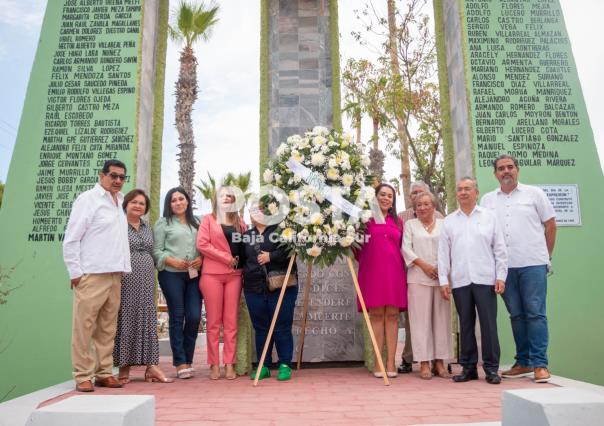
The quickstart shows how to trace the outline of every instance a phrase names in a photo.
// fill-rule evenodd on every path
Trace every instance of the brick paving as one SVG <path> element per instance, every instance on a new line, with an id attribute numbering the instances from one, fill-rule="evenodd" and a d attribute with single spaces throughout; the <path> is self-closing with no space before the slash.
<path id="1" fill-rule="evenodd" d="M 249 377 L 240 377 L 234 381 L 208 379 L 209 366 L 198 363 L 206 358 L 203 347 L 196 355 L 196 376 L 188 380 L 178 380 L 171 384 L 143 382 L 144 367 L 136 367 L 131 374 L 132 382 L 122 389 L 97 388 L 91 395 L 149 394 L 156 396 L 156 422 L 157 426 L 180 425 L 245 425 L 403 425 L 500 421 L 501 393 L 509 389 L 554 387 L 548 384 L 535 384 L 528 378 L 503 381 L 502 385 L 489 385 L 483 379 L 466 383 L 454 383 L 449 379 L 421 380 L 417 371 L 392 379 L 389 387 L 384 386 L 382 379 L 375 379 L 364 367 L 344 368 L 307 368 L 295 373 L 290 383 L 276 381 L 276 370 L 271 378 L 260 381 L 255 389 Z M 170 357 L 161 357 L 161 368 L 171 376 L 175 375 Z M 76 394 L 71 392 L 40 404 L 47 405 Z M 454 372 L 459 371 L 459 366 L 454 366 Z"/>

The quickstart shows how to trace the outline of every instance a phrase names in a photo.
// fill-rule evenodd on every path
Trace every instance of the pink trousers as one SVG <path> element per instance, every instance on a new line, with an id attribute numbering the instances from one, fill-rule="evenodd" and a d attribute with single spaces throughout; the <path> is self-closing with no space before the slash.
<path id="1" fill-rule="evenodd" d="M 223 325 L 223 364 L 234 364 L 236 360 L 237 322 L 241 291 L 241 274 L 202 274 L 200 281 L 200 289 L 203 295 L 206 309 L 207 333 L 207 362 L 211 365 L 220 365 L 219 350 L 220 326 Z"/>

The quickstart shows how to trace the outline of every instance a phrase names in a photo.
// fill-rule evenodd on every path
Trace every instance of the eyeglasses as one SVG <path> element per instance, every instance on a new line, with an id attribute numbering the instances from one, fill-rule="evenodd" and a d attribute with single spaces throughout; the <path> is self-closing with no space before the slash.
<path id="1" fill-rule="evenodd" d="M 128 175 L 120 174 L 118 174 L 114 172 L 110 173 L 105 175 L 108 176 L 113 180 L 115 181 L 116 180 L 126 181 L 129 177 Z"/>

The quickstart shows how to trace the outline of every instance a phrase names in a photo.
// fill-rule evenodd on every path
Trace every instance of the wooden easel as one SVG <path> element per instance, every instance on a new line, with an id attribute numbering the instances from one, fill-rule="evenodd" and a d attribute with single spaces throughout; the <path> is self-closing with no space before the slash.
<path id="1" fill-rule="evenodd" d="M 378 366 L 383 377 L 384 384 L 387 386 L 390 384 L 385 370 L 380 351 L 377 344 L 370 322 L 366 307 L 358 282 L 358 278 L 352 262 L 351 258 L 347 256 L 347 262 L 354 284 L 356 293 L 359 299 L 365 321 L 369 332 Z M 264 363 L 280 309 L 287 286 L 282 286 L 275 310 L 260 360 L 259 360 L 254 381 L 252 386 L 257 386 L 259 379 L 261 369 Z M 298 370 L 300 365 L 303 348 L 305 331 L 306 320 L 308 309 L 308 300 L 312 269 L 312 264 L 309 264 L 304 296 L 303 324 L 298 361 Z M 287 282 L 291 273 L 296 255 L 294 254 L 290 260 L 284 281 Z"/>

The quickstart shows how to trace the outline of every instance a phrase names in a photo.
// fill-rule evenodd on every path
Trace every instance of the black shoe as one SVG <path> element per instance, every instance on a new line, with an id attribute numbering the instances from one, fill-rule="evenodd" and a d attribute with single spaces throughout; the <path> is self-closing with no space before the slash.
<path id="1" fill-rule="evenodd" d="M 501 377 L 496 373 L 487 373 L 485 379 L 487 383 L 492 384 L 500 384 L 501 382 Z"/>
<path id="2" fill-rule="evenodd" d="M 412 372 L 412 364 L 406 362 L 404 360 L 398 368 L 398 373 L 403 374 L 413 373 Z"/>
<path id="3" fill-rule="evenodd" d="M 478 380 L 478 375 L 477 370 L 471 370 L 463 369 L 461 373 L 461 374 L 453 376 L 452 380 L 455 382 L 466 382 L 472 380 Z"/>

